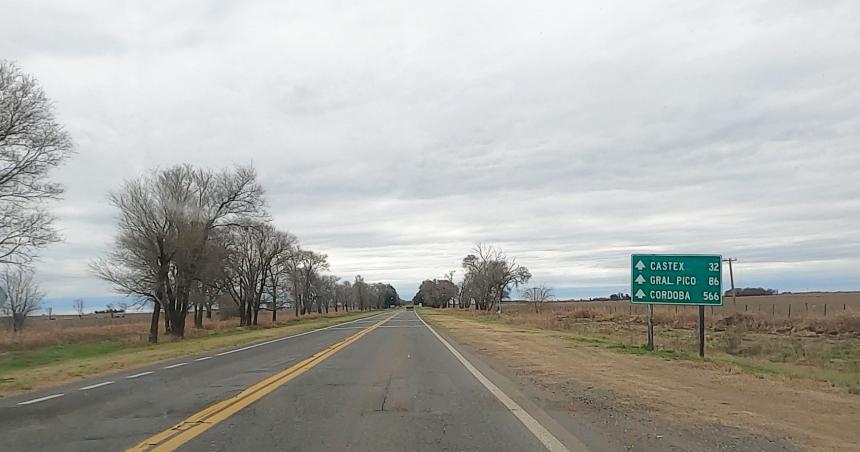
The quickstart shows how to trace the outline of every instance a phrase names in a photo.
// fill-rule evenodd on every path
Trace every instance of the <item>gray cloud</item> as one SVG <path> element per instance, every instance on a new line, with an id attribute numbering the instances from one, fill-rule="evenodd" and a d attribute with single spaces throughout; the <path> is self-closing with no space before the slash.
<path id="1" fill-rule="evenodd" d="M 860 259 L 860 149 L 860 35 L 856 34 L 857 2 L 609 2 L 578 3 L 432 2 L 311 3 L 201 1 L 152 5 L 133 2 L 12 2 L 0 19 L 0 55 L 14 59 L 41 80 L 78 145 L 79 155 L 55 174 L 69 189 L 57 211 L 68 242 L 46 250 L 39 271 L 51 296 L 103 295 L 110 289 L 86 274 L 86 262 L 107 249 L 114 215 L 106 204 L 106 191 L 153 166 L 186 162 L 213 167 L 252 161 L 259 170 L 277 223 L 331 256 L 334 271 L 348 278 L 359 272 L 373 280 L 392 280 L 407 295 L 423 279 L 454 269 L 475 240 L 496 242 L 534 271 L 537 279 L 583 294 L 625 289 L 630 252 L 716 252 L 740 258 L 738 279 L 752 285 L 779 284 L 780 288 L 845 289 L 852 285 Z"/>

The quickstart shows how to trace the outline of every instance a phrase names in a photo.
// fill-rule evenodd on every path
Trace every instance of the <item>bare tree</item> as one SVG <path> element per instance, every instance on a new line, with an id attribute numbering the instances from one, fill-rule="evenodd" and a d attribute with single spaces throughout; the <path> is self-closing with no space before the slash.
<path id="1" fill-rule="evenodd" d="M 224 289 L 234 300 L 239 308 L 241 324 L 257 325 L 263 294 L 274 296 L 273 301 L 277 301 L 277 285 L 274 291 L 269 290 L 273 285 L 272 277 L 275 263 L 287 261 L 294 251 L 295 237 L 291 234 L 276 230 L 271 224 L 253 220 L 248 220 L 233 228 L 225 235 L 229 251 L 228 258 L 224 263 Z M 279 281 L 280 275 L 274 278 Z"/>
<path id="2" fill-rule="evenodd" d="M 22 72 L 15 64 L 0 59 L 0 264 L 28 264 L 38 249 L 61 239 L 53 227 L 54 218 L 45 208 L 45 201 L 57 199 L 64 190 L 59 184 L 47 180 L 48 172 L 62 163 L 74 150 L 69 134 L 56 122 L 53 106 L 42 90 L 35 78 Z"/>
<path id="3" fill-rule="evenodd" d="M 189 165 L 181 165 L 155 171 L 141 178 L 127 181 L 120 191 L 111 195 L 111 201 L 120 211 L 119 230 L 113 249 L 106 257 L 92 264 L 92 269 L 97 276 L 112 283 L 116 291 L 154 303 L 153 315 L 150 326 L 150 342 L 157 342 L 159 314 L 163 308 L 166 332 L 177 337 L 183 337 L 187 313 L 192 305 L 191 290 L 210 279 L 209 271 L 213 268 L 211 255 L 220 249 L 211 240 L 217 231 L 234 227 L 249 218 L 264 218 L 262 189 L 257 182 L 253 168 L 239 167 L 218 172 L 194 168 Z"/>
<path id="4" fill-rule="evenodd" d="M 531 274 L 526 267 L 517 264 L 516 260 L 508 257 L 499 249 L 490 245 L 477 243 L 472 252 L 463 259 L 462 266 L 466 272 L 464 287 L 474 299 L 477 309 L 490 310 L 497 306 L 501 309 L 501 303 L 511 289 L 516 288 L 525 283 L 531 278 Z"/>
<path id="5" fill-rule="evenodd" d="M 33 272 L 17 266 L 6 266 L 0 276 L 0 284 L 8 296 L 2 307 L 2 312 L 9 317 L 15 332 L 21 331 L 27 316 L 40 308 L 44 294 L 35 281 Z"/>
<path id="6" fill-rule="evenodd" d="M 535 313 L 539 313 L 539 308 L 541 304 L 551 300 L 554 297 L 552 288 L 548 287 L 542 283 L 541 285 L 525 289 L 520 293 L 526 300 L 534 305 Z"/>
<path id="7" fill-rule="evenodd" d="M 326 255 L 297 247 L 287 258 L 284 262 L 286 272 L 289 276 L 296 317 L 311 313 L 317 300 L 313 291 L 316 278 L 320 277 L 320 272 L 328 270 L 329 266 Z M 322 306 L 316 303 L 318 313 L 322 311 Z"/>
<path id="8" fill-rule="evenodd" d="M 290 234 L 285 232 L 278 232 L 284 236 L 280 239 L 286 243 L 280 253 L 274 258 L 269 267 L 268 276 L 269 279 L 267 288 L 272 310 L 272 322 L 276 323 L 278 309 L 283 308 L 289 298 L 289 294 L 290 263 L 298 249 L 296 242 L 296 238 Z"/>
<path id="9" fill-rule="evenodd" d="M 416 296 L 416 300 L 428 307 L 445 308 L 451 306 L 458 297 L 460 289 L 451 279 L 453 275 L 447 273 L 446 279 L 438 280 L 427 280 L 422 283 Z"/>
<path id="10" fill-rule="evenodd" d="M 143 304 L 151 302 L 153 306 L 149 335 L 149 343 L 157 343 L 159 322 L 162 307 L 168 303 L 166 293 L 173 257 L 177 252 L 178 243 L 171 217 L 159 190 L 157 173 L 153 173 L 137 179 L 126 181 L 120 189 L 110 195 L 110 203 L 119 210 L 118 231 L 111 251 L 106 256 L 91 263 L 90 268 L 95 275 L 112 284 L 115 292 L 137 298 Z M 165 329 L 169 331 L 169 317 L 165 315 Z"/>
<path id="11" fill-rule="evenodd" d="M 83 299 L 79 298 L 73 301 L 73 308 L 80 318 L 83 318 L 85 306 L 85 303 Z"/>

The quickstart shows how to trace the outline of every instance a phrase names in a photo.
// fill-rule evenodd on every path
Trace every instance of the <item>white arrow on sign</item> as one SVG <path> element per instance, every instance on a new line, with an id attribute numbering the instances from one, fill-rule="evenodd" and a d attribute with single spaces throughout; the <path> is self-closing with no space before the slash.
<path id="1" fill-rule="evenodd" d="M 641 260 L 640 261 L 639 260 L 635 266 L 636 269 L 641 271 L 641 270 L 645 268 L 645 266 Z"/>
<path id="2" fill-rule="evenodd" d="M 635 279 L 635 282 L 638 284 L 642 284 L 646 281 L 641 274 Z"/>
<path id="3" fill-rule="evenodd" d="M 635 294 L 636 297 L 640 299 L 644 298 L 645 294 L 642 290 L 643 289 L 639 289 Z"/>

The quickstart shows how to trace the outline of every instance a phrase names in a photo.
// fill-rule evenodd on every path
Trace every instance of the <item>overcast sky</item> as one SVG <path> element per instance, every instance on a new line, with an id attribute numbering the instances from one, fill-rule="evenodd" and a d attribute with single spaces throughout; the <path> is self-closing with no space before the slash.
<path id="1" fill-rule="evenodd" d="M 46 2 L 6 0 L 0 18 L 0 58 L 12 59 L 39 79 L 76 144 L 78 154 L 53 175 L 67 186 L 65 200 L 55 206 L 66 241 L 45 250 L 37 272 L 50 297 L 103 296 L 111 289 L 87 273 L 87 263 L 105 252 L 112 236 L 115 213 L 106 201 L 107 191 L 150 168 L 184 162 L 210 167 L 253 163 L 259 171 L 276 224 L 298 235 L 306 246 L 328 254 L 335 274 L 393 283 L 404 297 L 411 297 L 420 281 L 455 269 L 476 240 L 497 244 L 562 296 L 593 296 L 628 289 L 630 252 L 717 253 L 739 259 L 735 274 L 740 286 L 769 286 L 784 290 L 860 290 L 860 1 L 483 2 L 343 1 Z"/>

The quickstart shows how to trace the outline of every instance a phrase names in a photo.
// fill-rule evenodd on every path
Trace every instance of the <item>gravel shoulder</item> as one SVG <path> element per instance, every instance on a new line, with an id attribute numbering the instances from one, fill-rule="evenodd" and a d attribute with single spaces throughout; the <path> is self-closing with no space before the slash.
<path id="1" fill-rule="evenodd" d="M 804 381 L 765 379 L 705 362 L 682 361 L 634 355 L 593 347 L 559 332 L 477 321 L 454 313 L 424 309 L 422 316 L 470 352 L 477 355 L 496 371 L 515 381 L 534 402 L 588 444 L 604 444 L 607 436 L 619 439 L 612 449 L 641 450 L 855 450 L 860 441 L 857 421 L 860 417 L 860 397 Z"/>

